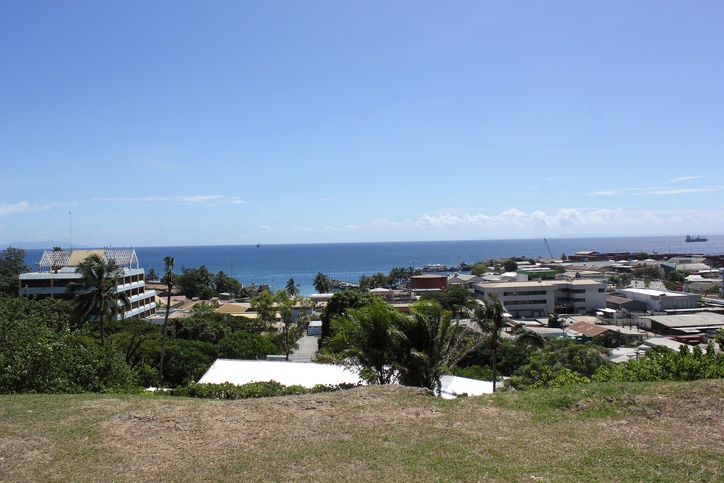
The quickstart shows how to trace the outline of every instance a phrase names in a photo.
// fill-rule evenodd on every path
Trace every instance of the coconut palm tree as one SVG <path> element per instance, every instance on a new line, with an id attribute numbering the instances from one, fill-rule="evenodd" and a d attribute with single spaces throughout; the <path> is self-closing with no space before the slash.
<path id="1" fill-rule="evenodd" d="M 117 265 L 115 259 L 106 259 L 95 252 L 79 263 L 76 272 L 82 276 L 79 281 L 69 283 L 67 290 L 76 294 L 75 309 L 83 321 L 98 320 L 100 331 L 101 345 L 105 347 L 105 329 L 104 320 L 113 316 L 117 318 L 120 310 L 122 311 L 124 306 L 131 305 L 127 293 L 117 292 L 117 281 L 123 274 L 123 269 Z"/>
<path id="2" fill-rule="evenodd" d="M 396 381 L 397 375 L 396 359 L 401 348 L 400 344 L 404 337 L 399 328 L 405 324 L 406 316 L 393 308 L 382 300 L 375 300 L 370 304 L 358 309 L 348 309 L 345 314 L 335 317 L 332 322 L 334 332 L 325 345 L 321 357 L 352 367 L 371 383 L 380 384 L 389 384 Z"/>
<path id="3" fill-rule="evenodd" d="M 451 312 L 442 308 L 438 302 L 433 300 L 423 300 L 411 306 L 411 313 L 407 323 L 402 330 L 405 336 L 404 348 L 400 353 L 401 359 L 398 363 L 401 384 L 431 388 L 436 394 L 440 393 L 441 386 L 440 377 L 452 370 L 462 358 L 478 346 L 480 338 L 466 326 L 458 323 L 452 319 Z"/>
<path id="4" fill-rule="evenodd" d="M 490 333 L 491 367 L 493 379 L 493 393 L 496 389 L 497 375 L 497 356 L 500 334 L 506 322 L 505 310 L 497 294 L 488 294 L 486 298 L 480 302 L 474 313 L 474 319 L 478 324 L 483 333 Z"/>
<path id="5" fill-rule="evenodd" d="M 162 281 L 166 284 L 167 292 L 167 298 L 166 309 L 162 331 L 162 337 L 160 359 L 158 373 L 158 387 L 162 388 L 166 340 L 167 340 L 168 322 L 171 304 L 171 300 L 172 290 L 176 283 L 174 273 L 173 275 L 174 262 L 174 258 L 169 256 L 164 257 L 165 269 L 165 273 Z"/>
<path id="6" fill-rule="evenodd" d="M 299 294 L 300 290 L 299 288 L 299 284 L 296 284 L 293 278 L 290 278 L 287 282 L 285 289 L 289 297 L 295 297 Z"/>
<path id="7" fill-rule="evenodd" d="M 314 279 L 313 283 L 315 290 L 319 293 L 327 293 L 331 291 L 331 281 L 327 275 L 323 273 L 318 272 Z"/>

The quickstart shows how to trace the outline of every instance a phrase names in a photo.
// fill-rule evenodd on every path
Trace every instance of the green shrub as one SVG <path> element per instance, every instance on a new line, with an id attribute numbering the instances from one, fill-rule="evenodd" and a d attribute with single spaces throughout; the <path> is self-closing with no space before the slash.
<path id="1" fill-rule="evenodd" d="M 255 382 L 242 385 L 235 385 L 230 383 L 212 384 L 202 384 L 194 383 L 174 389 L 171 394 L 175 396 L 215 399 L 224 399 L 231 400 L 294 395 L 299 395 L 311 393 L 330 392 L 342 389 L 347 389 L 355 386 L 350 384 L 332 385 L 317 385 L 310 389 L 299 385 L 285 386 L 275 381 Z"/>

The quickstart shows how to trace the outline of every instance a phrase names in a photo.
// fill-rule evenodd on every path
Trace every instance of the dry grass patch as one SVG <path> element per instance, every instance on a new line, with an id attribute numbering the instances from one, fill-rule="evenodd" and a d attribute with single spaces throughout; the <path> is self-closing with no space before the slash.
<path id="1" fill-rule="evenodd" d="M 342 392 L 238 401 L 217 401 L 145 396 L 0 396 L 0 481 L 52 480 L 85 481 L 502 481 L 654 481 L 713 481 L 724 478 L 724 383 L 716 380 L 687 383 L 576 386 L 571 388 L 511 393 L 449 401 L 433 398 L 416 389 L 395 386 L 359 388 Z"/>

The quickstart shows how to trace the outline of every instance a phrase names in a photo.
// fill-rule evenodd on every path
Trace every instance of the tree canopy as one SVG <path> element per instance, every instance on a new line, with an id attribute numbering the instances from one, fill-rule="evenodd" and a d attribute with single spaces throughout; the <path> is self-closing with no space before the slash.
<path id="1" fill-rule="evenodd" d="M 123 315 L 126 306 L 130 306 L 130 300 L 128 294 L 124 292 L 118 292 L 116 288 L 118 279 L 123 275 L 123 269 L 119 267 L 113 257 L 105 260 L 103 256 L 94 253 L 79 263 L 76 272 L 81 276 L 79 280 L 69 283 L 67 289 L 70 293 L 75 293 L 75 309 L 81 320 L 88 322 L 98 322 L 99 326 L 101 345 L 105 345 L 105 321 L 113 317 L 117 318 Z"/>
<path id="2" fill-rule="evenodd" d="M 357 309 L 349 309 L 342 315 L 336 316 L 332 321 L 332 335 L 321 349 L 323 353 L 342 363 L 355 367 L 371 382 L 385 384 L 398 381 L 402 384 L 429 388 L 440 393 L 440 376 L 451 371 L 460 360 L 477 345 L 479 339 L 472 330 L 453 321 L 450 312 L 444 309 L 435 301 L 422 301 L 414 304 L 410 315 L 402 314 L 382 300 L 375 300 L 370 304 Z"/>
<path id="3" fill-rule="evenodd" d="M 19 274 L 30 271 L 25 262 L 26 252 L 22 249 L 9 246 L 4 250 L 0 256 L 0 296 L 11 296 L 18 295 L 19 283 Z"/>

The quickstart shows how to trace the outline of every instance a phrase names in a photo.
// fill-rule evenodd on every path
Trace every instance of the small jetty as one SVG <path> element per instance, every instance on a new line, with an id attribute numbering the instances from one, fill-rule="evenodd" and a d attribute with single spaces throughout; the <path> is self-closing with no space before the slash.
<path id="1" fill-rule="evenodd" d="M 457 265 L 449 266 L 437 263 L 424 265 L 421 269 L 423 273 L 455 272 L 458 271 L 460 272 L 471 271 L 471 266 L 464 262 L 461 262 Z"/>

